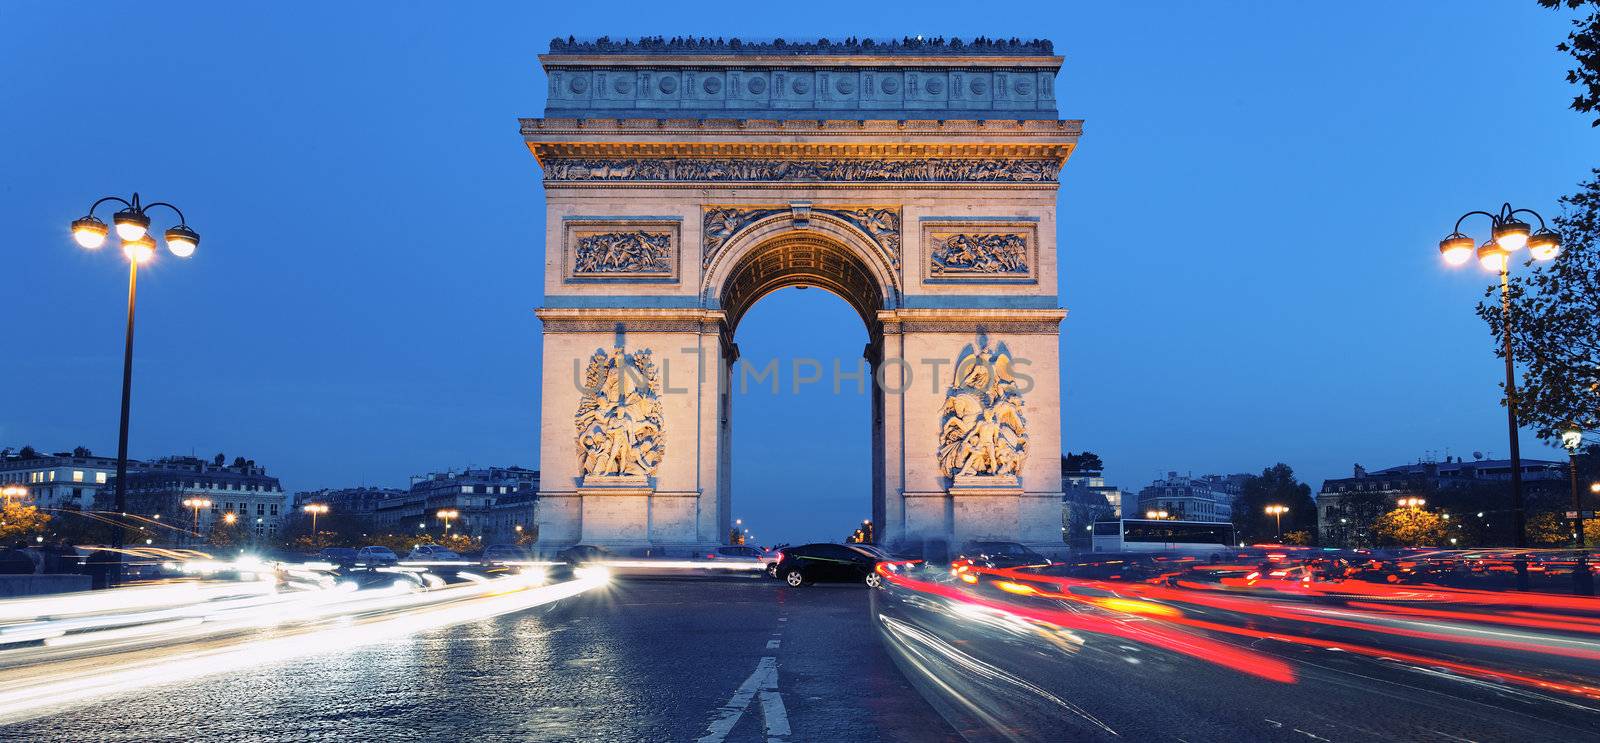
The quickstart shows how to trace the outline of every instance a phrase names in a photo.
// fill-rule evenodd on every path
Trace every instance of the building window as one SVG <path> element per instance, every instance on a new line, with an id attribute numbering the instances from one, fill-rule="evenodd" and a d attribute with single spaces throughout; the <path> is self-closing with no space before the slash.
<path id="1" fill-rule="evenodd" d="M 95 472 L 95 482 L 98 484 L 105 484 L 107 481 L 107 473 L 103 472 Z"/>
<path id="2" fill-rule="evenodd" d="M 257 503 L 256 506 L 256 516 L 265 516 L 265 504 Z"/>
<path id="3" fill-rule="evenodd" d="M 74 470 L 72 473 L 72 481 L 80 483 L 84 481 L 84 471 L 80 470 Z"/>
<path id="4" fill-rule="evenodd" d="M 54 482 L 56 478 L 56 471 L 53 470 L 49 472 L 49 481 Z"/>

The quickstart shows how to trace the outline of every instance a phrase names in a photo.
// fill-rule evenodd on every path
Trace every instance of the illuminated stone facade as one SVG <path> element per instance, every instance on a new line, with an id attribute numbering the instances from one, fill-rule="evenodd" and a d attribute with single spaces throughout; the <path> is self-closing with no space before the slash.
<path id="1" fill-rule="evenodd" d="M 872 389 L 872 513 L 884 543 L 901 537 L 1002 538 L 1044 546 L 1061 545 L 1059 334 L 1055 213 L 1060 174 L 1079 136 L 1080 122 L 1058 119 L 1053 83 L 1062 61 L 1044 43 L 919 47 L 710 45 L 704 46 L 558 43 L 541 60 L 551 87 L 545 118 L 521 120 L 522 133 L 543 174 L 546 200 L 544 306 L 539 521 L 541 543 L 554 546 L 579 542 L 620 547 L 703 547 L 721 542 L 731 527 L 734 331 L 746 311 L 765 294 L 795 284 L 822 288 L 850 302 L 868 328 Z M 778 447 L 788 433 L 781 422 L 744 422 Z"/>

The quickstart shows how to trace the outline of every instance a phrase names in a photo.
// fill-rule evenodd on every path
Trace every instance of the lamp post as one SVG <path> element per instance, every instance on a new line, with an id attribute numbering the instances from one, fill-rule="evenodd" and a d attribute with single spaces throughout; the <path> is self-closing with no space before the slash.
<path id="1" fill-rule="evenodd" d="M 4 497 L 6 503 L 10 503 L 13 498 L 21 498 L 27 495 L 27 489 L 21 486 L 17 486 L 13 485 L 0 488 L 0 496 Z"/>
<path id="2" fill-rule="evenodd" d="M 1510 327 L 1511 313 L 1509 277 L 1512 255 L 1526 247 L 1535 260 L 1553 260 L 1561 251 L 1561 237 L 1547 227 L 1541 215 L 1530 209 L 1514 209 L 1506 202 L 1497 213 L 1470 211 L 1458 219 L 1452 233 L 1439 242 L 1439 250 L 1446 263 L 1453 266 L 1465 264 L 1475 254 L 1483 268 L 1499 274 L 1501 290 L 1502 335 L 1511 473 L 1514 546 L 1523 548 L 1526 543 L 1526 522 L 1521 469 L 1513 353 Z M 1491 220 L 1491 239 L 1474 249 L 1474 239 L 1460 232 L 1460 225 L 1470 216 L 1485 216 Z M 1539 221 L 1539 230 L 1533 231 L 1530 224 L 1518 218 L 1519 214 L 1531 215 Z M 1526 588 L 1526 572 L 1519 569 L 1519 588 Z"/>
<path id="3" fill-rule="evenodd" d="M 1575 592 L 1581 595 L 1594 595 L 1593 577 L 1589 569 L 1584 529 L 1584 514 L 1579 485 L 1577 454 L 1582 444 L 1583 432 L 1574 425 L 1561 433 L 1562 446 L 1569 452 L 1569 463 L 1571 498 L 1571 506 L 1573 513 L 1572 525 L 1574 545 L 1578 551 L 1574 567 Z M 1590 490 L 1600 490 L 1593 485 Z"/>
<path id="4" fill-rule="evenodd" d="M 312 522 L 312 531 L 311 533 L 314 539 L 317 532 L 316 524 L 318 516 L 329 512 L 329 506 L 325 504 L 306 504 L 303 508 L 304 512 L 310 514 Z"/>
<path id="5" fill-rule="evenodd" d="M 1276 521 L 1277 539 L 1281 542 L 1282 537 L 1281 524 L 1281 518 L 1284 513 L 1288 512 L 1289 508 L 1283 505 L 1273 504 L 1265 507 L 1265 512 L 1270 515 L 1274 515 Z"/>
<path id="6" fill-rule="evenodd" d="M 176 257 L 187 258 L 193 255 L 199 243 L 199 235 L 187 226 L 185 217 L 177 207 L 165 202 L 141 204 L 139 195 L 134 193 L 131 201 L 109 195 L 93 202 L 86 215 L 71 222 L 71 232 L 77 244 L 86 249 L 95 250 L 103 246 L 110 231 L 105 223 L 94 216 L 95 209 L 107 202 L 117 202 L 125 207 L 113 214 L 113 224 L 129 266 L 126 327 L 116 474 L 114 509 L 120 516 L 126 513 L 127 451 L 138 265 L 155 258 L 155 240 L 149 235 L 150 219 L 146 211 L 158 207 L 165 207 L 178 215 L 179 224 L 165 231 L 164 235 L 167 248 Z M 124 539 L 121 527 L 113 531 L 114 560 L 111 566 L 111 582 L 120 582 L 122 561 L 120 552 Z"/>
<path id="7" fill-rule="evenodd" d="M 1398 505 L 1413 511 L 1418 509 L 1426 504 L 1426 500 L 1419 497 L 1406 497 L 1398 499 Z"/>
<path id="8" fill-rule="evenodd" d="M 1169 514 L 1166 510 L 1146 510 L 1146 519 L 1163 520 L 1168 518 Z"/>
<path id="9" fill-rule="evenodd" d="M 444 522 L 444 537 L 448 538 L 452 520 L 459 517 L 459 511 L 455 509 L 441 509 L 436 512 L 436 517 Z"/>
<path id="10" fill-rule="evenodd" d="M 193 531 L 196 538 L 199 538 L 198 523 L 199 513 L 202 508 L 208 508 L 213 504 L 209 499 L 199 498 L 189 498 L 182 501 L 182 506 L 192 509 L 193 513 Z"/>

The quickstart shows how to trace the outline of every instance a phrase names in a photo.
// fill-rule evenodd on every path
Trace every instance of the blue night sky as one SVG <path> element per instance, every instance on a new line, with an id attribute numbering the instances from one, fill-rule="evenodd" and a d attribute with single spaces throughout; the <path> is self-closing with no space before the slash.
<path id="1" fill-rule="evenodd" d="M 1438 453 L 1506 452 L 1492 338 L 1471 310 L 1489 280 L 1478 269 L 1444 270 L 1434 247 L 1459 213 L 1509 200 L 1547 212 L 1596 163 L 1596 134 L 1567 107 L 1565 16 L 1525 2 L 1379 3 L 871 3 L 636 3 L 459 3 L 177 4 L 7 2 L 0 11 L 0 222 L 5 225 L 0 445 L 115 452 L 125 273 L 116 253 L 79 251 L 65 230 L 95 196 L 134 192 L 179 203 L 204 239 L 193 261 L 163 258 L 141 273 L 132 456 L 223 452 L 257 459 L 293 490 L 362 484 L 403 485 L 410 474 L 474 465 L 536 463 L 543 218 L 539 171 L 519 138 L 516 117 L 542 114 L 545 82 L 536 60 L 552 36 L 720 35 L 750 37 L 1048 36 L 1067 59 L 1057 86 L 1063 117 L 1086 119 L 1082 145 L 1064 170 L 1060 206 L 1066 447 L 1101 453 L 1112 482 L 1135 489 L 1165 471 L 1253 471 L 1282 460 L 1311 482 Z M 840 537 L 869 512 L 867 399 L 815 385 L 799 396 L 751 393 L 735 401 L 736 511 L 763 541 Z M 746 359 L 858 359 L 866 330 L 841 299 L 789 288 L 758 303 L 737 332 Z M 783 427 L 788 444 L 768 447 L 757 434 Z M 1528 436 L 1524 453 L 1555 458 Z"/>

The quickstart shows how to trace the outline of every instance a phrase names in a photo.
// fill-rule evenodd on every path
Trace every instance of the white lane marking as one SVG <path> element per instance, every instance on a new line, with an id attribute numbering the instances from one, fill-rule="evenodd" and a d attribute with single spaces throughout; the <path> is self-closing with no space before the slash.
<path id="1" fill-rule="evenodd" d="M 781 743 L 783 737 L 790 735 L 791 731 L 784 704 L 776 688 L 762 690 L 759 695 L 762 706 L 764 724 L 769 743 Z M 774 687 L 776 683 L 775 673 L 773 677 Z"/>
<path id="2" fill-rule="evenodd" d="M 788 621 L 789 620 L 785 617 L 780 617 L 777 621 L 784 622 Z"/>
<path id="3" fill-rule="evenodd" d="M 752 674 L 740 685 L 726 704 L 719 708 L 718 717 L 711 722 L 705 735 L 698 739 L 698 743 L 722 743 L 731 732 L 753 700 L 760 695 L 764 727 L 770 743 L 784 743 L 784 736 L 791 734 L 785 708 L 777 687 L 777 666 L 775 657 L 767 656 L 761 658 Z"/>
<path id="4" fill-rule="evenodd" d="M 780 640 L 776 639 L 771 639 L 766 644 L 766 649 L 775 649 L 779 648 L 780 644 Z"/>

